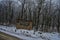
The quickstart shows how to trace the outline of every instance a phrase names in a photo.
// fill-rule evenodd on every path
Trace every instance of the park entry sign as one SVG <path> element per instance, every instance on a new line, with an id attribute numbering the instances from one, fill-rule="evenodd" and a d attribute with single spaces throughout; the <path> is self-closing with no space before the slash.
<path id="1" fill-rule="evenodd" d="M 29 20 L 18 19 L 16 20 L 17 24 L 16 22 L 16 28 L 19 29 L 23 29 L 32 30 L 32 22 L 33 21 Z"/>

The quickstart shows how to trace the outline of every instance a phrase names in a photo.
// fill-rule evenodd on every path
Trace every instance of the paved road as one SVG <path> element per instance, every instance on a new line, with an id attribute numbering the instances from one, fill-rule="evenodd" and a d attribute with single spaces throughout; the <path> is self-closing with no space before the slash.
<path id="1" fill-rule="evenodd" d="M 0 33 L 0 40 L 23 40 L 18 38 L 17 38 L 6 34 L 1 32 Z"/>

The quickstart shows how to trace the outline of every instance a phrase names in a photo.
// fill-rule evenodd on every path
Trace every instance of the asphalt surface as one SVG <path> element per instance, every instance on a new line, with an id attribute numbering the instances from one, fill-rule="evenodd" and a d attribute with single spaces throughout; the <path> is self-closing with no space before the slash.
<path id="1" fill-rule="evenodd" d="M 23 40 L 21 39 L 20 39 L 16 37 L 11 36 L 7 34 L 0 32 L 0 40 Z"/>

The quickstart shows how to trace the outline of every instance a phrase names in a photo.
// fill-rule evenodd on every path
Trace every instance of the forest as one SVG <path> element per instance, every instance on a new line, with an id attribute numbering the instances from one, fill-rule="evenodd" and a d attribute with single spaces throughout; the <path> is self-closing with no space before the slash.
<path id="1" fill-rule="evenodd" d="M 60 32 L 60 0 L 58 0 L 58 3 L 53 2 L 53 0 L 20 0 L 16 1 L 10 0 L 3 0 L 1 1 L 0 2 L 0 25 L 5 25 L 3 24 L 9 25 L 14 24 L 15 26 L 16 22 L 16 19 L 31 20 L 32 22 L 33 30 L 36 31 L 40 30 L 38 31 L 49 32 Z"/>

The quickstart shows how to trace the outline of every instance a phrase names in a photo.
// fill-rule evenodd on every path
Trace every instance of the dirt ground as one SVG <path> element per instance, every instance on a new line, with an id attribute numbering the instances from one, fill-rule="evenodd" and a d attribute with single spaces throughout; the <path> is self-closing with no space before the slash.
<path id="1" fill-rule="evenodd" d="M 1 32 L 0 33 L 0 40 L 23 40 L 18 38 L 17 38 L 6 34 Z"/>

